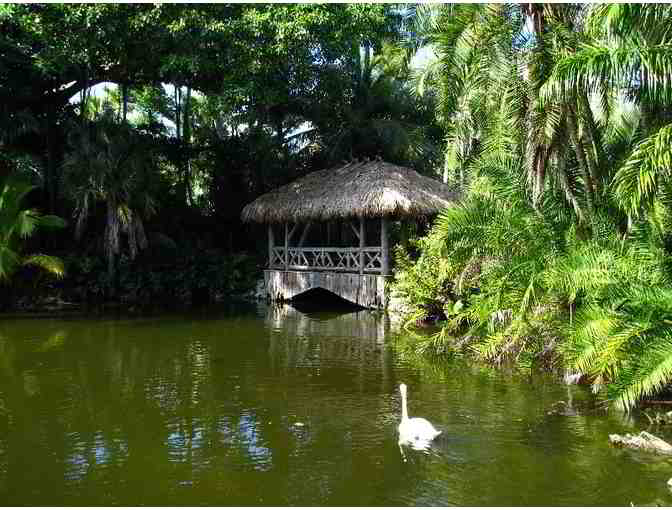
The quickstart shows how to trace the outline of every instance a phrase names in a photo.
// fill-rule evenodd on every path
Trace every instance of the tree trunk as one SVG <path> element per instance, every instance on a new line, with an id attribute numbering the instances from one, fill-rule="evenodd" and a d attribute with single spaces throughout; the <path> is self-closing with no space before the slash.
<path id="1" fill-rule="evenodd" d="M 82 80 L 84 84 L 82 89 L 80 92 L 80 122 L 82 127 L 86 125 L 88 105 L 90 97 L 89 78 L 89 70 L 88 65 L 83 72 L 83 80 Z"/>
<path id="2" fill-rule="evenodd" d="M 546 173 L 547 153 L 543 148 L 539 148 L 535 160 L 534 188 L 533 189 L 533 205 L 536 210 L 537 208 L 543 191 Z"/>
<path id="3" fill-rule="evenodd" d="M 586 198 L 589 210 L 593 212 L 594 206 L 594 189 L 591 175 L 582 144 L 579 137 L 575 113 L 570 106 L 568 109 L 567 114 L 568 127 L 571 143 L 578 161 L 584 181 L 586 189 Z"/>
<path id="4" fill-rule="evenodd" d="M 119 252 L 119 219 L 117 213 L 117 203 L 115 197 L 108 197 L 107 202 L 107 214 L 105 238 L 105 248 L 108 265 L 108 277 L 110 288 L 111 295 L 116 295 L 115 288 L 115 270 L 116 266 L 115 262 L 116 256 Z"/>
<path id="5" fill-rule="evenodd" d="M 582 112 L 582 116 L 585 121 L 585 127 L 584 131 L 587 139 L 587 144 L 591 149 L 590 151 L 586 150 L 587 158 L 596 194 L 600 192 L 600 183 L 598 165 L 601 158 L 601 152 L 600 147 L 596 140 L 598 131 L 586 92 L 582 92 L 580 96 L 580 101 Z"/>
<path id="6" fill-rule="evenodd" d="M 578 200 L 571 187 L 564 163 L 563 162 L 562 167 L 558 166 L 558 172 L 557 172 L 563 186 L 567 200 L 569 201 L 573 208 L 580 222 L 584 221 L 584 214 L 579 204 Z"/>
<path id="7" fill-rule="evenodd" d="M 122 122 L 127 123 L 128 103 L 128 85 L 125 81 L 121 86 L 122 98 Z"/>
<path id="8" fill-rule="evenodd" d="M 47 163 L 47 167 L 45 179 L 48 198 L 49 210 L 52 214 L 56 214 L 56 153 L 56 146 L 54 138 L 55 132 L 54 112 L 53 105 L 47 106 L 46 125 L 46 141 Z"/>
<path id="9" fill-rule="evenodd" d="M 186 98 L 183 107 L 183 128 L 182 132 L 183 136 L 183 140 L 190 149 L 191 143 L 191 91 L 191 87 L 188 86 L 186 92 Z M 187 151 L 187 158 L 184 163 L 183 174 L 184 200 L 188 206 L 193 203 L 191 189 L 191 172 L 190 151 Z"/>
<path id="10" fill-rule="evenodd" d="M 178 141 L 181 139 L 181 89 L 178 85 L 174 85 L 174 93 L 175 113 L 175 117 L 176 137 Z"/>

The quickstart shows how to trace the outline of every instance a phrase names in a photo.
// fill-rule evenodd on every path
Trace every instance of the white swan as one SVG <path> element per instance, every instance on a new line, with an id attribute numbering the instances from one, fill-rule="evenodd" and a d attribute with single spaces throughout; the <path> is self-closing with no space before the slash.
<path id="1" fill-rule="evenodd" d="M 412 445 L 417 444 L 427 447 L 431 441 L 441 434 L 441 431 L 435 429 L 429 421 L 423 418 L 409 418 L 407 410 L 407 389 L 406 385 L 402 383 L 399 387 L 402 401 L 402 416 L 401 421 L 398 427 L 400 443 L 407 443 Z"/>

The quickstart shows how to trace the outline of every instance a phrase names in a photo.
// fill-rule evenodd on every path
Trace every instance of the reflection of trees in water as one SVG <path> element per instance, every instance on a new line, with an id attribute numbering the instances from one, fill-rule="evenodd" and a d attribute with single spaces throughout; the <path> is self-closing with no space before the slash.
<path id="1" fill-rule="evenodd" d="M 188 444 L 198 446 L 199 431 L 196 416 L 207 412 L 209 364 L 207 347 L 197 339 L 168 340 L 139 334 L 133 325 L 112 321 L 86 323 L 72 321 L 66 330 L 51 335 L 47 327 L 29 335 L 46 339 L 22 343 L 23 332 L 19 330 L 9 333 L 16 340 L 0 339 L 0 376 L 4 379 L 0 395 L 6 401 L 11 425 L 8 429 L 6 452 L 1 459 L 7 461 L 8 486 L 22 487 L 21 479 L 41 471 L 49 480 L 58 472 L 66 484 L 84 479 L 95 484 L 98 477 L 115 479 L 119 466 L 131 463 L 142 464 L 151 471 L 156 460 L 168 462 L 172 461 L 170 446 L 177 434 L 183 436 Z M 123 477 L 129 486 L 133 485 L 133 476 Z M 32 467 L 37 459 L 44 459 L 42 466 Z M 57 337 L 62 339 L 60 347 L 53 339 Z"/>
<path id="2" fill-rule="evenodd" d="M 0 403 L 8 412 L 0 417 L 0 500 L 8 504 L 205 504 L 236 505 L 345 504 L 492 504 L 491 494 L 522 480 L 531 480 L 542 488 L 508 495 L 501 503 L 522 504 L 544 492 L 562 502 L 562 480 L 576 480 L 578 494 L 608 483 L 622 466 L 611 458 L 605 434 L 623 426 L 618 414 L 604 418 L 592 405 L 592 397 L 579 388 L 559 386 L 545 375 L 511 373 L 463 363 L 430 363 L 420 358 L 407 360 L 400 366 L 385 337 L 388 325 L 383 317 L 369 312 L 343 315 L 301 314 L 289 308 L 271 308 L 260 318 L 193 319 L 186 317 L 124 321 L 36 321 L 0 324 Z M 446 434 L 428 456 L 411 455 L 403 468 L 396 442 L 396 426 L 399 419 L 398 372 L 409 386 L 411 415 L 427 417 Z M 561 399 L 566 402 L 572 399 L 564 414 L 548 414 Z M 628 467 L 634 478 L 655 468 L 642 462 L 641 471 Z M 374 487 L 356 494 L 363 481 Z M 366 499 L 377 493 L 381 501 Z"/>
<path id="3" fill-rule="evenodd" d="M 163 320 L 33 321 L 1 326 L 0 348 L 0 400 L 7 409 L 5 422 L 0 412 L 0 494 L 7 501 L 40 504 L 69 503 L 77 496 L 80 503 L 105 504 L 167 503 L 180 495 L 179 488 L 199 485 L 215 494 L 226 483 L 231 496 L 225 504 L 276 503 L 315 501 L 318 481 L 325 498 L 345 488 L 352 476 L 375 467 L 362 451 L 355 462 L 351 449 L 360 447 L 372 416 L 391 415 L 397 401 L 380 399 L 380 371 L 390 380 L 392 362 L 382 345 L 385 323 L 372 314 L 350 314 L 342 316 L 304 316 L 290 311 L 279 318 L 274 308 L 264 320 L 243 318 L 192 322 L 188 318 Z M 272 476 L 278 493 L 257 501 L 251 499 Z M 353 412 L 343 415 L 343 408 L 360 402 Z M 20 494 L 27 486 L 34 486 L 32 495 Z M 249 478 L 248 470 L 257 470 L 259 478 Z M 371 445 L 371 460 L 380 457 Z M 314 470 L 314 459 L 323 466 Z"/>

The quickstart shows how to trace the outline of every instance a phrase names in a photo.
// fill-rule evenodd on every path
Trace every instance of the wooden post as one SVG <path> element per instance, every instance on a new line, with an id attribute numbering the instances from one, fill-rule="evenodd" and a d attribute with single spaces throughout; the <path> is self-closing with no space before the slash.
<path id="1" fill-rule="evenodd" d="M 305 225 L 305 226 L 298 244 L 299 247 L 303 247 L 304 244 L 310 229 L 312 225 L 312 221 L 308 221 Z"/>
<path id="2" fill-rule="evenodd" d="M 289 226 L 288 222 L 285 222 L 285 226 L 284 233 L 285 231 L 284 242 L 284 261 L 285 271 L 289 270 L 288 269 L 289 263 L 289 255 L 288 251 L 289 245 Z"/>
<path id="3" fill-rule="evenodd" d="M 274 241 L 274 237 L 273 226 L 270 222 L 268 225 L 268 240 L 269 262 L 269 269 L 272 269 L 273 265 L 273 257 Z"/>
<path id="4" fill-rule="evenodd" d="M 381 217 L 381 275 L 388 275 L 390 271 L 389 262 L 389 251 L 388 228 L 388 219 L 384 216 Z"/>
<path id="5" fill-rule="evenodd" d="M 365 245 L 365 221 L 363 216 L 360 216 L 359 221 L 360 222 L 359 227 L 359 255 L 360 275 L 364 273 L 365 257 L 364 251 Z"/>

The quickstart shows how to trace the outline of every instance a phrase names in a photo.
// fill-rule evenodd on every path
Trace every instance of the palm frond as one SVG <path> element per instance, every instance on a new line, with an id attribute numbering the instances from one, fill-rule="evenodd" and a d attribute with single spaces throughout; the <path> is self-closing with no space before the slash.
<path id="1" fill-rule="evenodd" d="M 629 42 L 614 48 L 597 43 L 583 44 L 576 53 L 563 57 L 556 63 L 549 79 L 540 89 L 540 97 L 544 102 L 559 98 L 569 98 L 578 91 L 584 91 L 590 93 L 599 93 L 604 86 L 614 89 L 638 89 L 649 99 L 659 102 L 671 101 L 672 97 L 672 44 L 662 44 L 646 46 Z"/>
<path id="2" fill-rule="evenodd" d="M 41 254 L 35 254 L 27 257 L 21 261 L 21 264 L 25 266 L 36 266 L 60 278 L 64 277 L 65 273 L 65 270 L 63 262 L 60 258 Z"/>
<path id="3" fill-rule="evenodd" d="M 619 201 L 626 210 L 634 214 L 642 207 L 650 207 L 654 199 L 661 190 L 669 185 L 670 174 L 672 170 L 672 124 L 668 124 L 638 144 L 614 177 L 615 193 Z"/>
<path id="4" fill-rule="evenodd" d="M 641 399 L 654 395 L 672 382 L 672 336 L 668 332 L 664 338 L 658 341 L 640 354 L 639 358 L 632 361 L 624 376 L 623 381 L 619 383 L 615 396 L 617 406 L 624 409 L 630 409 Z"/>

